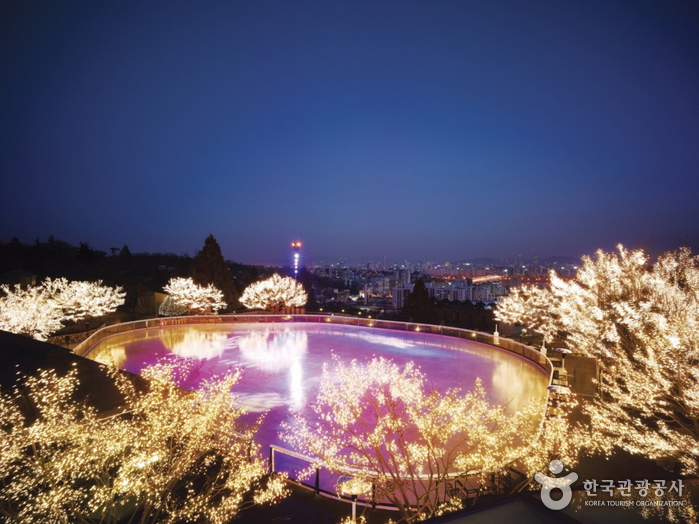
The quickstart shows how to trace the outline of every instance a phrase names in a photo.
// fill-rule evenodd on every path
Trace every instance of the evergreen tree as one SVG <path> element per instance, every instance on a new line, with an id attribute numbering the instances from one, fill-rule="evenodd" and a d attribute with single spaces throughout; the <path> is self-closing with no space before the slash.
<path id="1" fill-rule="evenodd" d="M 261 280 L 261 278 L 257 266 L 251 266 L 251 268 L 247 281 L 246 287 L 257 282 Z"/>
<path id="2" fill-rule="evenodd" d="M 121 249 L 119 254 L 120 258 L 121 259 L 124 266 L 130 267 L 131 265 L 131 254 L 129 249 L 127 245 L 124 245 Z"/>
<path id="3" fill-rule="evenodd" d="M 14 266 L 10 269 L 21 268 L 24 267 L 22 263 L 24 247 L 15 235 L 10 241 L 9 245 L 11 257 L 13 265 Z"/>
<path id="4" fill-rule="evenodd" d="M 402 311 L 402 317 L 406 320 L 410 322 L 433 324 L 437 323 L 438 316 L 436 307 L 433 300 L 429 296 L 429 294 L 422 279 L 418 279 L 412 292 L 406 297 L 406 301 Z"/>
<path id="5" fill-rule="evenodd" d="M 227 311 L 234 310 L 239 306 L 239 295 L 229 268 L 224 259 L 219 244 L 211 233 L 206 239 L 203 249 L 197 253 L 192 262 L 189 269 L 189 275 L 195 283 L 201 286 L 208 286 L 210 283 L 224 294 L 224 301 L 228 304 Z"/>

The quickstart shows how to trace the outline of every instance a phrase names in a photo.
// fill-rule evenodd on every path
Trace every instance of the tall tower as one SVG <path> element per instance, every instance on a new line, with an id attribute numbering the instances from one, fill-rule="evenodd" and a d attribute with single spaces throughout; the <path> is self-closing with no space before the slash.
<path id="1" fill-rule="evenodd" d="M 302 245 L 301 241 L 294 241 L 290 244 L 293 250 L 293 261 L 294 277 L 296 278 L 298 277 L 298 273 L 300 261 L 300 253 Z"/>

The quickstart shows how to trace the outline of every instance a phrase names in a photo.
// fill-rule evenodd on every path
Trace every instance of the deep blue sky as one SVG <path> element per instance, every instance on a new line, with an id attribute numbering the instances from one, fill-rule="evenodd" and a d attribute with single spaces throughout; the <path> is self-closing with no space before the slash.
<path id="1" fill-rule="evenodd" d="M 439 261 L 476 257 L 580 255 L 620 243 L 668 250 L 686 242 L 699 251 L 699 16 L 695 2 L 645 1 L 324 1 L 127 2 L 58 0 L 53 2 L 14 0 L 0 7 L 0 168 L 3 198 L 0 207 L 0 239 L 18 236 L 24 243 L 53 236 L 74 243 L 85 241 L 102 250 L 127 244 L 132 251 L 194 253 L 213 232 L 227 258 L 248 263 L 285 263 L 290 240 L 303 239 L 307 257 Z"/>

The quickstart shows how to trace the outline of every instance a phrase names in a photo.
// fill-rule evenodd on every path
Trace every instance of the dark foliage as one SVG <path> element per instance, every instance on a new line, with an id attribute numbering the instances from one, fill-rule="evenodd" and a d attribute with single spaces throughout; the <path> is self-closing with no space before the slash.
<path id="1" fill-rule="evenodd" d="M 228 304 L 226 311 L 234 311 L 240 307 L 239 300 L 239 294 L 237 289 L 230 269 L 226 263 L 221 251 L 220 247 L 213 235 L 209 235 L 206 239 L 203 249 L 195 256 L 189 269 L 189 275 L 196 284 L 204 286 L 211 284 L 223 293 L 225 302 Z"/>
<path id="2" fill-rule="evenodd" d="M 411 322 L 430 324 L 438 324 L 438 318 L 437 309 L 433 299 L 430 297 L 428 292 L 422 279 L 418 279 L 411 293 L 406 297 L 406 301 L 401 313 L 401 317 L 405 320 Z"/>
<path id="3" fill-rule="evenodd" d="M 308 300 L 305 307 L 306 311 L 318 311 L 318 305 L 314 289 L 311 275 L 304 266 L 301 269 L 299 273 L 298 280 L 301 284 L 306 292 L 308 296 Z"/>

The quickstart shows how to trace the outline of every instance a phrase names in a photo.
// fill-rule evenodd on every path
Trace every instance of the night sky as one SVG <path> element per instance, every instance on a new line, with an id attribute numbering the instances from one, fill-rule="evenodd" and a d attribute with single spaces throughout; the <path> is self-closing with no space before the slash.
<path id="1" fill-rule="evenodd" d="M 287 263 L 291 240 L 304 240 L 306 258 L 315 260 L 436 261 L 483 257 L 580 256 L 621 243 L 664 251 L 686 243 L 699 252 L 699 13 L 696 2 L 603 1 L 274 1 L 167 2 L 6 0 L 0 8 L 0 171 L 2 178 L 0 240 L 44 241 L 51 235 L 71 243 L 86 242 L 103 251 L 127 244 L 132 252 L 195 253 L 212 232 L 229 260 L 273 265 Z"/>

